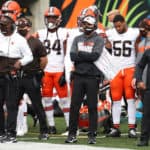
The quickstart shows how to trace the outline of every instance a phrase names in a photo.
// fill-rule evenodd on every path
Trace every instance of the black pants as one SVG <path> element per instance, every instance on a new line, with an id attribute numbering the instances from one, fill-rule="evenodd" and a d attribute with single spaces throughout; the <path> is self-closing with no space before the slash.
<path id="1" fill-rule="evenodd" d="M 40 126 L 40 133 L 46 133 L 48 132 L 48 128 L 47 125 L 45 112 L 43 108 L 41 99 L 42 99 L 41 95 L 40 86 L 40 80 L 36 78 L 36 76 L 32 75 L 34 76 L 26 76 L 21 79 L 19 90 L 19 94 L 20 100 L 25 92 L 26 93 L 29 95 L 29 96 L 33 105 L 35 112 L 37 115 L 39 120 Z"/>
<path id="2" fill-rule="evenodd" d="M 140 136 L 141 140 L 149 141 L 147 140 L 149 140 L 150 128 L 150 90 L 146 91 L 145 91 L 143 95 L 143 101 L 142 99 L 143 105 L 143 115 L 141 125 L 141 138 Z"/>
<path id="3" fill-rule="evenodd" d="M 19 92 L 18 94 L 19 90 L 19 79 L 15 78 L 8 77 L 6 80 L 6 83 L 5 83 L 7 87 L 6 88 L 6 99 L 7 115 L 7 126 L 6 124 L 7 133 L 12 136 L 16 136 L 16 124 L 17 120 L 18 106 L 18 96 Z"/>
<path id="4" fill-rule="evenodd" d="M 0 134 L 4 134 L 5 132 L 5 119 L 3 105 L 4 107 L 4 102 L 6 98 L 5 99 L 6 93 L 6 80 L 4 76 L 0 76 Z"/>
<path id="5" fill-rule="evenodd" d="M 89 132 L 96 132 L 97 130 L 97 105 L 98 95 L 97 97 L 98 89 L 98 80 L 95 78 L 76 75 L 74 76 L 73 91 L 71 101 L 70 113 L 69 124 L 69 134 L 76 134 L 77 129 L 78 125 L 79 115 L 79 110 L 83 101 L 85 94 L 87 97 L 87 103 L 89 114 Z"/>

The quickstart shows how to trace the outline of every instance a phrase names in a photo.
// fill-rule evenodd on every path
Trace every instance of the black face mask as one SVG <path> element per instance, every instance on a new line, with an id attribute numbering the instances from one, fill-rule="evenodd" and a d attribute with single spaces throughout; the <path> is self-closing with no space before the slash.
<path id="1" fill-rule="evenodd" d="M 27 35 L 28 31 L 28 30 L 25 29 L 21 30 L 23 29 L 18 29 L 18 33 L 24 37 Z"/>

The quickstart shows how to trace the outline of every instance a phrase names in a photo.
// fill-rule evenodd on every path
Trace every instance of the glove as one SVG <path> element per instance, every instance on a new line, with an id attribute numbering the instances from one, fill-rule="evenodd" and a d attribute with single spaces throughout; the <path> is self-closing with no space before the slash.
<path id="1" fill-rule="evenodd" d="M 65 85 L 66 84 L 65 73 L 64 71 L 60 78 L 58 82 L 61 87 Z"/>

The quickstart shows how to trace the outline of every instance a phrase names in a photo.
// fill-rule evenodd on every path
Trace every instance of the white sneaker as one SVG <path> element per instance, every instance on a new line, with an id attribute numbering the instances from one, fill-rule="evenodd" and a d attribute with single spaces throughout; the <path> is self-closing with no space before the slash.
<path id="1" fill-rule="evenodd" d="M 18 130 L 17 132 L 17 136 L 24 136 L 24 131 L 22 130 Z"/>
<path id="2" fill-rule="evenodd" d="M 69 132 L 70 131 L 67 131 L 61 134 L 63 136 L 68 136 Z M 76 135 L 78 136 L 79 135 L 79 131 L 78 129 Z"/>
<path id="3" fill-rule="evenodd" d="M 79 130 L 77 130 L 76 135 L 78 136 L 80 134 Z"/>
<path id="4" fill-rule="evenodd" d="M 24 136 L 28 131 L 27 125 L 21 125 L 17 127 L 17 136 Z"/>
<path id="5" fill-rule="evenodd" d="M 68 136 L 69 132 L 67 131 L 61 134 L 63 136 Z"/>

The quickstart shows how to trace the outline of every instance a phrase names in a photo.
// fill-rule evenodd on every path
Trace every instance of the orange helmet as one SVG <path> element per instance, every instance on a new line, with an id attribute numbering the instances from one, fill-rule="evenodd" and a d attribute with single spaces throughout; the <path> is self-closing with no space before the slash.
<path id="1" fill-rule="evenodd" d="M 95 14 L 93 10 L 89 8 L 84 8 L 86 9 L 82 9 L 79 16 L 83 18 L 87 16 L 91 16 L 95 17 Z"/>
<path id="2" fill-rule="evenodd" d="M 81 31 L 83 31 L 83 22 L 88 22 L 95 25 L 93 26 L 96 27 L 97 22 L 96 18 L 96 14 L 95 13 L 92 9 L 88 7 L 89 8 L 82 9 L 78 17 L 77 18 L 77 23 L 80 30 Z"/>
<path id="3" fill-rule="evenodd" d="M 92 10 L 90 11 L 94 11 L 92 12 L 94 13 L 97 20 L 99 19 L 99 16 L 103 16 L 102 15 L 100 11 L 96 5 L 92 5 L 87 8 Z"/>
<path id="4" fill-rule="evenodd" d="M 62 15 L 61 14 L 60 10 L 58 8 L 51 6 L 47 9 L 46 10 L 44 14 L 45 22 L 45 23 L 48 29 L 52 29 L 57 28 L 60 24 Z M 49 19 L 50 17 L 54 19 Z"/>
<path id="5" fill-rule="evenodd" d="M 6 2 L 2 5 L 1 12 L 2 10 L 2 14 L 10 14 L 14 15 L 12 16 L 14 21 L 16 21 L 16 20 L 21 14 L 21 8 L 19 4 L 15 1 L 11 0 L 10 0 Z"/>

